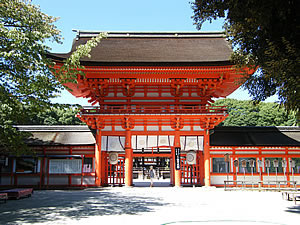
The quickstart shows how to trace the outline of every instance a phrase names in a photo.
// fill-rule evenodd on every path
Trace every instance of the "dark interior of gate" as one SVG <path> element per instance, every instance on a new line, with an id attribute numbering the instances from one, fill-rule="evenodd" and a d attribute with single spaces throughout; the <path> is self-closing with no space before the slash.
<path id="1" fill-rule="evenodd" d="M 153 168 L 154 176 L 153 180 L 154 186 L 165 187 L 171 185 L 171 170 L 170 166 L 171 152 L 171 148 L 168 146 L 160 146 L 162 147 L 157 147 L 137 149 L 134 150 L 133 171 L 133 182 L 134 186 L 139 187 L 150 186 L 151 177 L 150 176 L 150 168 Z"/>
<path id="2" fill-rule="evenodd" d="M 162 146 L 158 147 L 135 149 L 133 155 L 133 185 L 136 187 L 149 187 L 151 182 L 150 173 L 150 167 L 154 169 L 153 187 L 166 187 L 173 186 L 174 176 L 174 167 L 172 154 L 172 150 L 170 146 Z M 181 182 L 182 186 L 203 186 L 204 172 L 201 165 L 203 165 L 203 151 L 197 150 L 191 151 L 182 151 L 180 154 Z M 105 176 L 104 178 L 109 186 L 123 186 L 125 183 L 125 157 L 124 153 L 106 152 L 106 156 L 104 161 L 105 167 Z M 112 154 L 115 154 L 117 158 L 115 163 L 111 163 Z"/>

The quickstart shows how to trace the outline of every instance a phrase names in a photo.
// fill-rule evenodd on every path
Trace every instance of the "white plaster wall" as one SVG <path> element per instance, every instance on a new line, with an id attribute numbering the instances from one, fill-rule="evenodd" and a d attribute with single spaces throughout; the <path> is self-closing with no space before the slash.
<path id="1" fill-rule="evenodd" d="M 299 175 L 294 175 L 294 178 L 291 174 L 290 177 L 291 182 L 292 181 L 296 181 L 298 186 L 299 184 L 300 186 L 300 175 L 298 174 Z"/>
<path id="2" fill-rule="evenodd" d="M 10 185 L 11 183 L 11 177 L 9 176 L 1 176 L 1 181 L 0 186 L 3 185 Z M 13 177 L 12 179 L 12 185 L 14 182 Z"/>
<path id="3" fill-rule="evenodd" d="M 274 177 L 273 175 L 271 176 L 264 175 L 263 177 L 263 181 L 277 181 L 275 180 L 280 181 L 286 181 L 286 177 L 284 176 L 277 176 L 277 180 L 275 175 Z"/>
<path id="4" fill-rule="evenodd" d="M 247 176 L 246 174 L 245 178 L 243 175 L 238 175 L 237 177 L 237 181 L 245 181 L 251 183 L 251 182 L 256 183 L 258 183 L 260 180 L 260 176 L 254 176 L 256 175 L 252 176 Z"/>
<path id="5" fill-rule="evenodd" d="M 95 185 L 95 177 L 93 176 L 84 176 L 83 179 L 83 184 L 86 185 Z"/>
<path id="6" fill-rule="evenodd" d="M 94 185 L 95 183 L 95 177 L 93 176 L 84 176 L 82 182 L 83 185 Z M 80 185 L 81 183 L 81 176 L 72 176 L 72 185 Z"/>
<path id="7" fill-rule="evenodd" d="M 130 131 L 144 131 L 144 126 L 136 126 Z"/>
<path id="8" fill-rule="evenodd" d="M 203 129 L 199 126 L 194 126 L 193 129 L 195 131 L 203 131 Z"/>
<path id="9" fill-rule="evenodd" d="M 174 130 L 170 127 L 172 126 L 163 126 L 161 127 L 162 131 L 172 131 Z"/>
<path id="10" fill-rule="evenodd" d="M 71 181 L 72 185 L 80 185 L 81 183 L 81 176 L 72 176 L 72 180 Z"/>
<path id="11" fill-rule="evenodd" d="M 157 126 L 147 126 L 147 131 L 159 131 L 159 127 Z"/>
<path id="12" fill-rule="evenodd" d="M 190 126 L 185 126 L 180 130 L 183 131 L 190 131 L 191 130 Z"/>
<path id="13" fill-rule="evenodd" d="M 227 180 L 227 176 L 219 175 L 212 175 L 211 178 L 211 185 L 224 185 L 224 181 Z M 228 178 L 229 180 L 233 180 L 233 176 L 228 176 Z"/>
<path id="14" fill-rule="evenodd" d="M 112 127 L 110 126 L 106 126 L 101 130 L 104 131 L 112 131 Z"/>
<path id="15" fill-rule="evenodd" d="M 126 130 L 121 127 L 123 126 L 115 126 L 115 131 L 124 131 Z"/>
<path id="16" fill-rule="evenodd" d="M 38 185 L 40 181 L 40 177 L 38 176 L 19 176 L 17 181 L 18 183 L 18 185 Z"/>
<path id="17" fill-rule="evenodd" d="M 49 179 L 49 185 L 68 185 L 68 176 L 50 176 Z"/>

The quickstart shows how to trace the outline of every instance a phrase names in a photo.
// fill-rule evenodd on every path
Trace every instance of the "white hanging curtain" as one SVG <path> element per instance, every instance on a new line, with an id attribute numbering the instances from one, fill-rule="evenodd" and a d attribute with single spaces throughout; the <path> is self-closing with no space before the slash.
<path id="1" fill-rule="evenodd" d="M 102 136 L 101 143 L 101 150 L 104 151 L 122 151 L 124 150 L 125 138 L 126 137 L 120 136 Z"/>

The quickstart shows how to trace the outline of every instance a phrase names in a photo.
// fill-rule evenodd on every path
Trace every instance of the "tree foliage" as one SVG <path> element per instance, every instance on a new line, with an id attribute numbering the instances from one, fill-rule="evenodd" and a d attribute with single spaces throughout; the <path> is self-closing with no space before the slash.
<path id="1" fill-rule="evenodd" d="M 299 65 L 300 59 L 299 52 L 299 18 L 298 14 L 299 2 L 296 0 L 288 0 L 284 1 L 280 0 L 247 0 L 243 1 L 235 0 L 196 0 L 191 4 L 194 11 L 193 18 L 198 29 L 201 29 L 202 24 L 206 21 L 211 21 L 218 18 L 225 18 L 225 22 L 224 26 L 228 37 L 234 47 L 235 51 L 232 57 L 233 61 L 240 66 L 248 66 L 261 67 L 258 71 L 247 79 L 243 86 L 248 90 L 254 100 L 262 101 L 271 95 L 278 94 L 281 103 L 285 105 L 286 109 L 291 110 L 299 111 L 300 101 L 299 87 L 300 87 Z"/>
<path id="2" fill-rule="evenodd" d="M 28 125 L 83 125 L 86 123 L 83 123 L 80 119 L 76 117 L 76 115 L 79 111 L 79 107 L 69 106 L 65 105 L 67 106 L 61 107 L 57 107 L 53 106 L 42 112 L 40 112 L 27 119 L 28 119 L 26 123 Z"/>
<path id="3" fill-rule="evenodd" d="M 50 40 L 60 43 L 61 39 L 60 33 L 53 24 L 57 19 L 42 13 L 38 7 L 33 5 L 26 1 L 12 0 L 0 0 L 0 100 L 1 106 L 0 113 L 0 146 L 8 151 L 18 150 L 26 148 L 21 140 L 25 134 L 17 135 L 19 133 L 12 128 L 12 123 L 22 123 L 24 119 L 34 112 L 39 111 L 47 107 L 50 102 L 50 98 L 55 97 L 60 91 L 60 87 L 59 83 L 48 67 L 51 63 L 45 53 L 50 49 L 44 44 L 46 40 Z"/>
<path id="4" fill-rule="evenodd" d="M 76 82 L 77 75 L 76 70 L 80 65 L 79 61 L 81 57 L 88 56 L 89 52 L 101 39 L 104 35 L 100 33 L 99 37 L 93 39 L 85 45 L 78 48 L 66 62 L 61 71 L 53 71 L 53 64 L 47 56 L 50 50 L 44 42 L 51 41 L 61 43 L 61 37 L 60 32 L 54 24 L 57 18 L 49 16 L 42 12 L 39 7 L 34 5 L 28 0 L 0 0 L 0 102 L 1 106 L 0 111 L 0 152 L 19 153 L 27 148 L 23 141 L 26 135 L 15 130 L 12 125 L 15 124 L 25 124 L 27 119 L 39 114 L 47 113 L 47 109 L 53 105 L 50 100 L 58 95 L 63 87 L 60 82 Z"/>
<path id="5" fill-rule="evenodd" d="M 221 99 L 216 101 L 213 105 L 218 106 L 226 106 L 228 110 L 229 115 L 226 120 L 222 122 L 221 126 L 296 126 L 297 124 L 296 113 L 292 112 L 288 112 L 282 107 L 276 103 L 267 103 L 261 102 L 255 105 L 255 102 L 248 100 L 243 101 L 234 99 Z"/>

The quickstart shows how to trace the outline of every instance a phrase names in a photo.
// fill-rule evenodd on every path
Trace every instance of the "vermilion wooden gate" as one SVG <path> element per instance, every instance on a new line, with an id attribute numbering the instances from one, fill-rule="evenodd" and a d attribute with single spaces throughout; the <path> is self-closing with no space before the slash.
<path id="1" fill-rule="evenodd" d="M 191 165 L 187 164 L 186 158 L 186 154 L 182 154 L 181 159 L 181 169 L 182 173 L 181 178 L 181 185 L 202 185 L 203 183 L 203 175 L 202 156 L 201 158 L 202 153 L 203 152 L 199 151 L 197 153 L 197 158 L 196 162 L 198 162 L 194 165 Z"/>
<path id="2" fill-rule="evenodd" d="M 123 155 L 119 155 L 118 159 L 118 163 L 115 165 L 111 165 L 106 159 L 106 166 L 107 184 L 110 185 L 120 185 L 120 186 L 125 184 L 125 158 Z"/>

